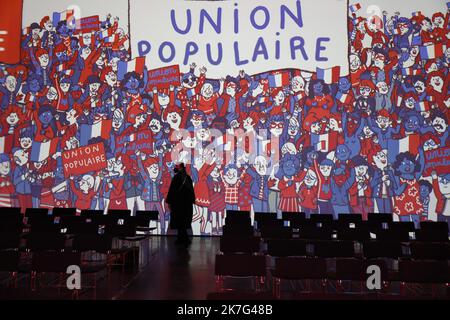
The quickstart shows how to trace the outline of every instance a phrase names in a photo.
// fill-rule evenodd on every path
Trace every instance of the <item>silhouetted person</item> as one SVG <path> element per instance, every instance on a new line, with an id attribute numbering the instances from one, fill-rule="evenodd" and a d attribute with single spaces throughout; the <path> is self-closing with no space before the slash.
<path id="1" fill-rule="evenodd" d="M 186 172 L 184 164 L 180 163 L 175 165 L 174 170 L 175 174 L 172 179 L 168 193 L 166 198 L 166 202 L 169 206 L 170 212 L 170 228 L 177 229 L 178 237 L 175 244 L 189 245 L 190 241 L 186 230 L 191 228 L 191 226 L 193 215 L 193 205 L 195 201 L 195 196 L 192 179 Z"/>

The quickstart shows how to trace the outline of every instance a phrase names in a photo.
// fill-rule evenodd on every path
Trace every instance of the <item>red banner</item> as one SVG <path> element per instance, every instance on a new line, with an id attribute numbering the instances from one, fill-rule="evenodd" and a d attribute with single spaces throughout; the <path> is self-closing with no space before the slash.
<path id="1" fill-rule="evenodd" d="M 155 87 L 159 89 L 164 89 L 168 88 L 172 85 L 175 87 L 180 86 L 180 74 L 179 65 L 174 65 L 172 66 L 166 67 L 150 70 L 148 72 L 148 89 L 151 90 Z"/>
<path id="2" fill-rule="evenodd" d="M 107 161 L 105 153 L 104 146 L 102 143 L 98 143 L 63 152 L 62 155 L 62 159 L 65 177 L 68 178 L 75 175 L 81 175 L 93 171 L 99 171 L 107 167 Z"/>
<path id="3" fill-rule="evenodd" d="M 123 135 L 116 137 L 116 151 L 120 151 L 121 153 L 125 153 L 131 155 L 135 154 L 136 150 L 140 150 L 143 153 L 148 154 L 152 154 L 153 152 L 152 132 L 148 129 L 145 129 L 133 134 Z"/>
<path id="4" fill-rule="evenodd" d="M 21 35 L 22 31 L 22 0 L 6 0 L 0 2 L 0 62 L 8 64 L 16 64 L 20 62 Z"/>
<path id="5" fill-rule="evenodd" d="M 430 176 L 432 171 L 436 171 L 438 175 L 445 174 L 449 172 L 450 160 L 450 147 L 439 148 L 434 150 L 426 151 L 425 154 L 425 166 L 423 176 Z"/>
<path id="6" fill-rule="evenodd" d="M 99 17 L 97 14 L 96 16 L 92 16 L 79 19 L 76 23 L 77 27 L 77 31 L 83 33 L 89 33 L 93 31 L 99 31 L 100 27 L 100 22 Z"/>

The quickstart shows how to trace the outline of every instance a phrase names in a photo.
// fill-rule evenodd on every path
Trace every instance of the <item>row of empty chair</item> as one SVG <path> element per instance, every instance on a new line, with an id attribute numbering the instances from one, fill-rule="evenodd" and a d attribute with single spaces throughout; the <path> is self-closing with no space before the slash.
<path id="1" fill-rule="evenodd" d="M 450 281 L 448 227 L 447 223 L 421 222 L 420 229 L 416 229 L 413 223 L 392 221 L 392 215 L 382 214 L 370 214 L 368 221 L 363 221 L 360 215 L 349 214 L 341 215 L 335 221 L 331 215 L 312 215 L 308 217 L 300 213 L 283 213 L 282 219 L 278 219 L 275 213 L 254 213 L 255 226 L 251 225 L 249 212 L 228 212 L 223 235 L 220 241 L 220 253 L 216 255 L 217 292 L 207 296 L 212 299 L 229 295 L 229 291 L 223 291 L 223 281 L 229 277 L 248 277 L 255 279 L 252 294 L 259 294 L 256 298 L 266 298 L 268 294 L 273 298 L 285 297 L 282 293 L 282 280 L 292 281 L 297 280 L 306 285 L 300 290 L 294 290 L 289 297 L 293 297 L 297 294 L 303 299 L 305 293 L 320 292 L 322 298 L 329 298 L 336 294 L 345 293 L 345 298 L 349 298 L 349 290 L 345 288 L 344 283 L 359 284 L 360 289 L 351 297 L 366 298 L 404 297 L 410 283 L 429 284 L 433 287 L 431 297 L 448 295 L 448 285 Z M 378 266 L 381 273 L 382 289 L 373 291 L 366 289 L 367 271 L 368 266 Z M 232 298 L 244 297 L 251 297 L 248 291 L 236 290 Z M 393 294 L 389 290 L 393 284 L 398 284 L 399 293 Z"/>

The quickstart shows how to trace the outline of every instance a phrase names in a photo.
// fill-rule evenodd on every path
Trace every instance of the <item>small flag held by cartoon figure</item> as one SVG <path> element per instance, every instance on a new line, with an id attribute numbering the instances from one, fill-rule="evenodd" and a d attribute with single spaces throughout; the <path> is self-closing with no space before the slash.
<path id="1" fill-rule="evenodd" d="M 134 59 L 129 61 L 119 61 L 118 64 L 118 79 L 121 80 L 123 79 L 126 73 L 131 72 L 135 72 L 139 74 L 143 74 L 144 69 L 145 65 L 145 57 L 138 57 Z"/>
<path id="2" fill-rule="evenodd" d="M 443 56 L 446 49 L 446 46 L 443 44 L 434 44 L 432 45 L 424 46 L 420 47 L 420 56 L 421 58 L 426 60 L 435 59 Z"/>
<path id="3" fill-rule="evenodd" d="M 359 3 L 355 3 L 357 4 L 350 5 L 349 8 L 352 13 L 354 13 L 361 9 L 361 4 Z"/>
<path id="4" fill-rule="evenodd" d="M 82 124 L 81 127 L 81 135 L 80 144 L 83 146 L 88 145 L 90 139 L 97 137 L 101 137 L 106 140 L 110 138 L 110 132 L 112 128 L 112 120 L 103 119 L 91 125 L 87 124 Z"/>
<path id="5" fill-rule="evenodd" d="M 30 159 L 33 162 L 41 162 L 56 153 L 58 144 L 58 138 L 54 138 L 45 142 L 39 142 L 33 141 L 31 150 Z"/>
<path id="6" fill-rule="evenodd" d="M 74 17 L 74 10 L 66 10 L 62 12 L 54 12 L 53 15 L 53 20 L 52 18 L 53 25 L 58 25 L 58 23 L 62 21 L 66 21 L 68 25 L 71 21 L 72 17 Z"/>
<path id="7" fill-rule="evenodd" d="M 290 83 L 290 78 L 288 73 L 286 72 L 278 72 L 276 73 L 271 74 L 268 76 L 269 86 L 272 88 L 276 88 L 288 86 Z"/>
<path id="8" fill-rule="evenodd" d="M 316 71 L 317 75 L 317 79 L 323 80 L 326 84 L 336 83 L 338 82 L 340 75 L 340 66 L 336 66 L 331 68 L 325 69 L 317 68 Z"/>

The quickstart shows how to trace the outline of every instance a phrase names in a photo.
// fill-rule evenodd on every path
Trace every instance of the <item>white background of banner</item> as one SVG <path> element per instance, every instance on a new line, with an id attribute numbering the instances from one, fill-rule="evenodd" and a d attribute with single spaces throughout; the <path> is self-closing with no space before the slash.
<path id="1" fill-rule="evenodd" d="M 195 41 L 199 47 L 199 51 L 196 56 L 192 57 L 189 63 L 196 62 L 198 66 L 206 66 L 208 70 L 208 77 L 222 77 L 228 75 L 237 75 L 240 69 L 244 69 L 249 75 L 280 68 L 296 68 L 315 72 L 316 67 L 329 68 L 338 65 L 342 67 L 341 75 L 348 74 L 347 5 L 347 1 L 337 0 L 301 0 L 303 24 L 301 30 L 288 16 L 286 30 L 280 30 L 280 5 L 285 4 L 296 14 L 296 0 L 273 1 L 269 0 L 251 1 L 245 0 L 223 1 L 195 1 L 173 0 L 156 1 L 140 0 L 130 0 L 131 20 L 130 25 L 132 56 L 136 57 L 138 53 L 138 42 L 145 39 L 152 44 L 152 50 L 147 56 L 147 65 L 151 69 L 174 64 L 180 64 L 182 70 L 186 70 L 187 66 L 183 66 L 185 46 L 188 41 Z M 199 11 L 206 8 L 213 18 L 217 15 L 217 6 L 223 7 L 222 22 L 222 34 L 218 35 L 209 24 L 205 23 L 205 34 L 199 34 Z M 271 22 L 265 30 L 255 30 L 250 23 L 250 13 L 257 5 L 263 5 L 268 8 L 271 15 Z M 296 61 L 291 60 L 289 41 L 294 36 L 302 36 L 305 40 L 305 49 L 309 57 L 309 61 L 304 61 L 299 51 Z M 174 31 L 170 19 L 171 9 L 176 9 L 177 24 L 183 29 L 186 25 L 186 8 L 192 8 L 192 29 L 188 35 L 180 35 Z M 175 59 L 171 62 L 166 64 L 161 62 L 158 55 L 159 45 L 165 41 L 170 41 L 174 43 L 177 51 Z M 251 61 L 257 38 L 264 37 L 269 54 L 269 62 L 260 57 L 255 63 Z M 211 42 L 213 57 L 217 56 L 217 42 L 223 42 L 223 59 L 221 65 L 213 66 L 208 63 L 206 51 L 206 44 Z M 327 48 L 321 55 L 329 58 L 328 62 L 315 62 L 315 50 L 317 37 L 329 37 L 332 41 L 325 43 Z M 235 62 L 233 44 L 235 40 L 239 41 L 241 59 L 249 59 L 251 63 L 241 66 L 236 66 Z M 234 33 L 233 12 L 238 2 L 240 27 L 239 36 Z M 275 60 L 275 40 L 281 40 L 281 60 Z M 257 22 L 263 22 L 263 15 L 261 11 L 256 17 Z M 280 36 L 276 36 L 276 32 L 280 32 Z"/>

